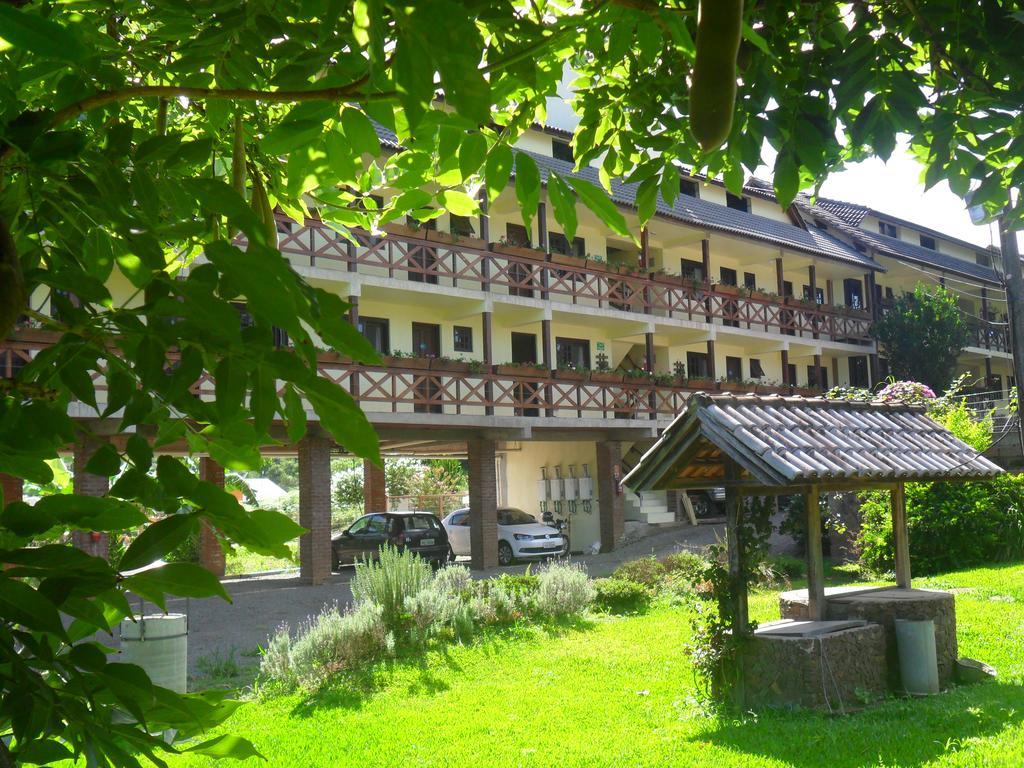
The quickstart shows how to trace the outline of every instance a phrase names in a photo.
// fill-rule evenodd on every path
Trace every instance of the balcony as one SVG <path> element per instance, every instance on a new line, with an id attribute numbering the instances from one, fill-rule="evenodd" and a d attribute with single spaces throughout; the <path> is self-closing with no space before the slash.
<path id="1" fill-rule="evenodd" d="M 413 282 L 468 288 L 515 296 L 716 324 L 724 326 L 863 345 L 871 344 L 871 314 L 863 310 L 825 306 L 751 291 L 733 286 L 703 284 L 675 276 L 629 271 L 600 262 L 487 242 L 474 238 L 461 239 L 442 233 L 398 227 L 384 238 L 356 230 L 353 244 L 320 222 L 310 221 L 302 227 L 282 217 L 279 222 L 279 248 L 294 264 L 409 280 Z"/>
<path id="2" fill-rule="evenodd" d="M 1011 352 L 1009 329 L 1008 323 L 996 324 L 978 320 L 970 323 L 968 327 L 969 333 L 968 346 L 1007 353 Z"/>
<path id="3" fill-rule="evenodd" d="M 681 412 L 693 391 L 721 391 L 811 394 L 812 389 L 694 379 L 680 381 L 626 376 L 616 372 L 562 371 L 494 365 L 474 372 L 467 363 L 437 359 L 386 358 L 384 365 L 370 366 L 348 362 L 334 353 L 324 352 L 320 357 L 321 373 L 347 390 L 372 419 L 375 413 L 465 416 L 508 416 L 577 419 L 668 419 Z M 0 343 L 0 379 L 12 377 L 38 352 L 57 339 L 54 333 L 28 329 L 15 332 L 10 338 Z M 196 394 L 212 399 L 214 390 L 212 378 L 205 374 L 196 386 Z M 105 385 L 98 379 L 96 390 L 101 410 L 105 403 Z"/>

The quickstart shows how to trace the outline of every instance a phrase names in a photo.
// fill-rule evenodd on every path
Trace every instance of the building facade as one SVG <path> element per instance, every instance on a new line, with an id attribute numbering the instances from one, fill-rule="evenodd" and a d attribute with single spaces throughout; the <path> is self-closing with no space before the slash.
<path id="1" fill-rule="evenodd" d="M 697 391 L 745 391 L 812 394 L 836 385 L 872 386 L 886 377 L 887 365 L 871 335 L 872 324 L 893 298 L 919 284 L 943 284 L 956 293 L 973 335 L 959 362 L 979 391 L 1000 400 L 1012 384 L 1005 298 L 997 272 L 998 254 L 858 205 L 802 197 L 786 210 L 779 206 L 768 184 L 754 179 L 735 197 L 718 182 L 681 173 L 679 192 L 642 230 L 634 212 L 635 185 L 614 184 L 612 194 L 641 245 L 613 233 L 580 204 L 578 230 L 571 241 L 559 229 L 544 198 L 530 231 L 525 228 L 511 187 L 473 218 L 443 214 L 430 221 L 388 225 L 386 233 L 356 232 L 350 241 L 322 222 L 278 220 L 280 250 L 303 278 L 350 301 L 350 318 L 382 356 L 381 365 L 357 365 L 325 350 L 321 368 L 355 397 L 380 434 L 384 455 L 450 456 L 469 459 L 471 507 L 481 533 L 474 541 L 474 562 L 484 567 L 495 564 L 494 509 L 503 504 L 567 519 L 573 551 L 613 548 L 629 518 L 653 524 L 677 519 L 677 502 L 663 493 L 627 498 L 616 481 Z M 316 532 L 303 538 L 302 572 L 313 582 L 324 579 L 323 506 L 324 459 L 334 447 L 322 438 L 314 445 L 292 447 L 302 464 L 304 524 Z M 538 128 L 523 137 L 517 150 L 531 155 L 542 171 L 598 182 L 597 168 L 574 170 L 568 133 Z M 30 329 L 18 332 L 0 348 L 0 375 L 12 376 L 45 340 Z M 366 468 L 367 509 L 384 509 L 383 472 Z M 394 137 L 381 130 L 382 145 L 397 151 Z M 36 296 L 32 304 L 46 312 L 48 296 Z"/>

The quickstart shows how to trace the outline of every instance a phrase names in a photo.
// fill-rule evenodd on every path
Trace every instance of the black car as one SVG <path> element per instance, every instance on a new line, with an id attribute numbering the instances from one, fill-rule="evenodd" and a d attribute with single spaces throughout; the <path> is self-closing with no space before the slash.
<path id="1" fill-rule="evenodd" d="M 348 529 L 332 536 L 332 568 L 337 571 L 342 564 L 353 564 L 358 560 L 377 557 L 381 547 L 389 544 L 398 548 L 410 550 L 436 567 L 444 565 L 452 556 L 447 534 L 439 519 L 429 512 L 390 512 L 367 514 L 354 521 Z"/>

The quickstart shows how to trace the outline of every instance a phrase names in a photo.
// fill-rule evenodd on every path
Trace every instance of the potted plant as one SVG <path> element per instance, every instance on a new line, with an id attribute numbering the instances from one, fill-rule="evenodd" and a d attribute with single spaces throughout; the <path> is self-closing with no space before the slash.
<path id="1" fill-rule="evenodd" d="M 638 384 L 649 383 L 651 380 L 651 374 L 644 370 L 635 368 L 625 371 L 623 378 L 624 383 L 633 384 Z"/>
<path id="2" fill-rule="evenodd" d="M 718 382 L 718 388 L 722 391 L 733 392 L 745 390 L 745 384 L 740 380 L 733 380 L 725 378 L 720 378 Z"/>
<path id="3" fill-rule="evenodd" d="M 685 385 L 690 389 L 708 391 L 714 390 L 714 382 L 709 377 L 703 376 L 693 376 L 686 379 Z"/>
<path id="4" fill-rule="evenodd" d="M 714 285 L 713 290 L 717 293 L 724 295 L 734 296 L 738 296 L 740 292 L 739 286 L 720 282 Z"/>
<path id="5" fill-rule="evenodd" d="M 652 381 L 659 386 L 666 387 L 674 387 L 677 383 L 677 378 L 674 374 L 668 373 L 653 374 Z"/>
<path id="6" fill-rule="evenodd" d="M 592 370 L 590 378 L 592 382 L 611 383 L 621 383 L 623 380 L 623 372 L 618 370 L 611 370 L 607 369 Z"/>
<path id="7" fill-rule="evenodd" d="M 441 354 L 441 356 L 430 359 L 430 368 L 433 370 L 439 370 L 451 372 L 469 372 L 469 362 L 463 360 L 450 358 Z"/>
<path id="8" fill-rule="evenodd" d="M 529 362 L 525 363 L 505 362 L 496 365 L 495 370 L 498 375 L 513 376 L 528 376 L 538 378 L 546 378 L 549 374 L 548 370 L 542 363 Z"/>
<path id="9" fill-rule="evenodd" d="M 394 350 L 391 355 L 391 359 L 389 365 L 406 368 L 415 369 L 430 369 L 431 358 L 418 356 L 398 350 Z"/>
<path id="10" fill-rule="evenodd" d="M 680 276 L 668 273 L 664 268 L 660 268 L 650 273 L 650 279 L 656 282 L 672 285 L 680 285 Z"/>
<path id="11" fill-rule="evenodd" d="M 486 366 L 484 362 L 476 359 L 467 360 L 467 369 L 469 373 L 478 375 L 485 372 Z"/>

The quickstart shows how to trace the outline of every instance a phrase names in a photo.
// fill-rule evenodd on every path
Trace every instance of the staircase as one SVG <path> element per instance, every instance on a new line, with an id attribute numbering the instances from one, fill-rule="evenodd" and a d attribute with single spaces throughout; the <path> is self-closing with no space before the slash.
<path id="1" fill-rule="evenodd" d="M 674 513 L 668 508 L 666 491 L 646 491 L 640 496 L 624 488 L 625 506 L 625 519 L 643 522 L 650 524 L 670 522 L 674 522 Z M 624 476 L 633 469 L 647 450 L 653 445 L 654 440 L 636 442 L 622 457 L 620 464 Z"/>

